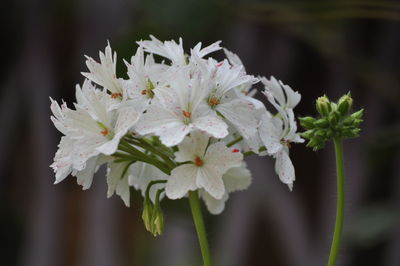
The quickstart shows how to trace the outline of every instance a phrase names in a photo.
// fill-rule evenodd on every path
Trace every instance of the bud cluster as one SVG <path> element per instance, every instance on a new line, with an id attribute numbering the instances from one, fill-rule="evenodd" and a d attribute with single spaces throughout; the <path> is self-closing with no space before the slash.
<path id="1" fill-rule="evenodd" d="M 350 92 L 340 98 L 337 103 L 331 102 L 325 95 L 316 99 L 316 108 L 321 118 L 315 118 L 310 116 L 299 118 L 300 124 L 307 130 L 300 135 L 309 141 L 306 146 L 311 148 L 318 150 L 324 147 L 326 141 L 336 138 L 342 139 L 351 138 L 359 136 L 360 129 L 359 127 L 362 121 L 364 110 L 362 109 L 351 114 L 350 113 L 353 103 L 353 101 Z"/>

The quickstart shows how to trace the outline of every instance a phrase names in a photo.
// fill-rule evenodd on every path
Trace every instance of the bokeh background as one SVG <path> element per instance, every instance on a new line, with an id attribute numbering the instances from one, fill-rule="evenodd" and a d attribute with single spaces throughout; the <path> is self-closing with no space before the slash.
<path id="1" fill-rule="evenodd" d="M 123 76 L 124 67 L 121 59 L 132 57 L 136 48 L 135 41 L 152 34 L 163 40 L 183 37 L 186 50 L 201 40 L 206 45 L 218 40 L 241 57 L 249 73 L 256 75 L 275 76 L 299 91 L 303 97 L 296 111 L 298 115 L 314 114 L 313 100 L 325 93 L 334 100 L 351 89 L 356 108 L 366 108 L 361 138 L 345 142 L 346 204 L 345 232 L 339 266 L 400 266 L 400 79 L 400 3 L 396 1 L 293 1 L 129 0 L 2 0 L 0 12 L 1 43 L 0 102 L 0 264 L 6 266 L 201 266 L 200 251 L 186 200 L 163 204 L 166 217 L 166 233 L 155 239 L 144 228 L 141 221 L 142 200 L 136 194 L 131 208 L 126 208 L 117 196 L 107 200 L 104 169 L 96 176 L 92 189 L 83 192 L 73 177 L 53 186 L 54 177 L 50 167 L 60 135 L 50 122 L 49 97 L 73 103 L 75 84 L 83 81 L 80 71 L 86 71 L 83 54 L 97 58 L 99 50 L 103 50 L 108 39 L 119 56 L 118 70 Z M 253 184 L 249 190 L 232 194 L 224 213 L 218 216 L 206 215 L 206 224 L 215 266 L 320 266 L 326 263 L 333 229 L 336 199 L 334 154 L 332 145 L 328 145 L 325 150 L 314 152 L 302 145 L 295 145 L 291 150 L 297 176 L 293 193 L 280 183 L 273 169 L 273 159 L 249 157 L 247 161 L 253 173 Z"/>

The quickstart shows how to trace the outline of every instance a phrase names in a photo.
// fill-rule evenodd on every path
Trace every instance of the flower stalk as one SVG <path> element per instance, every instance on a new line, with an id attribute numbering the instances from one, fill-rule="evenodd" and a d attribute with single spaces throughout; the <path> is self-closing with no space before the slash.
<path id="1" fill-rule="evenodd" d="M 339 253 L 344 220 L 344 181 L 343 158 L 343 139 L 358 137 L 359 135 L 364 110 L 362 109 L 351 114 L 350 112 L 353 104 L 353 100 L 350 92 L 341 97 L 337 103 L 330 101 L 326 95 L 319 97 L 316 102 L 316 108 L 320 116 L 319 118 L 309 117 L 305 117 L 299 118 L 301 125 L 307 130 L 300 135 L 308 140 L 307 147 L 311 147 L 315 151 L 323 148 L 327 142 L 332 140 L 334 142 L 336 159 L 337 187 L 337 206 L 335 227 L 327 266 L 335 266 L 337 258 Z"/>
<path id="2" fill-rule="evenodd" d="M 204 266 L 211 266 L 211 258 L 205 228 L 199 200 L 198 192 L 196 191 L 190 191 L 189 194 L 189 201 L 193 218 L 197 233 L 200 246 L 203 260 Z"/>
<path id="3" fill-rule="evenodd" d="M 344 197 L 345 199 L 344 190 L 344 181 L 343 158 L 343 149 L 342 140 L 336 137 L 334 140 L 336 163 L 337 185 L 337 202 L 336 219 L 334 233 L 328 262 L 328 266 L 335 266 L 336 262 L 339 252 L 341 241 L 341 237 L 343 228 L 344 218 Z"/>

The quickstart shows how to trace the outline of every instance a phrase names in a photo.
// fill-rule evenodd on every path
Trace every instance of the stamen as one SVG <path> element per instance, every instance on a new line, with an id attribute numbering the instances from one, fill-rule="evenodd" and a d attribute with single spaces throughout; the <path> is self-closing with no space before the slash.
<path id="1" fill-rule="evenodd" d="M 123 94 L 122 96 L 122 93 L 112 93 L 111 96 L 111 98 L 115 99 L 118 98 L 122 98 Z"/>
<path id="2" fill-rule="evenodd" d="M 281 142 L 281 144 L 283 144 L 287 146 L 288 148 L 292 148 L 290 147 L 292 146 L 290 140 L 286 140 L 282 139 Z"/>
<path id="3" fill-rule="evenodd" d="M 209 98 L 208 102 L 209 106 L 213 107 L 219 104 L 220 104 L 220 100 L 219 99 L 215 97 L 210 97 L 212 98 Z"/>
<path id="4" fill-rule="evenodd" d="M 191 118 L 191 112 L 186 111 L 182 111 L 184 117 L 187 118 Z"/>
<path id="5" fill-rule="evenodd" d="M 145 89 L 141 91 L 142 96 L 143 95 L 145 95 L 149 92 Z"/>
<path id="6" fill-rule="evenodd" d="M 200 167 L 204 164 L 203 160 L 199 157 L 197 156 L 195 159 L 194 164 L 199 167 Z"/>
<path id="7" fill-rule="evenodd" d="M 100 133 L 104 136 L 108 136 L 109 134 L 109 130 L 106 128 L 104 128 Z"/>

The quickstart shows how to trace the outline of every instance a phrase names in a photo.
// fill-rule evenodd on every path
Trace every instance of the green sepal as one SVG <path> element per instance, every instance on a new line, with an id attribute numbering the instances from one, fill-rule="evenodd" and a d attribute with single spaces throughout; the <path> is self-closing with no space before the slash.
<path id="1" fill-rule="evenodd" d="M 329 127 L 329 122 L 327 118 L 322 118 L 317 120 L 316 120 L 315 124 L 314 122 L 315 126 L 322 128 L 326 128 Z"/>
<path id="2" fill-rule="evenodd" d="M 298 118 L 301 125 L 302 126 L 306 129 L 312 129 L 316 126 L 314 124 L 316 120 L 315 118 L 309 116 L 307 117 L 302 117 Z"/>

